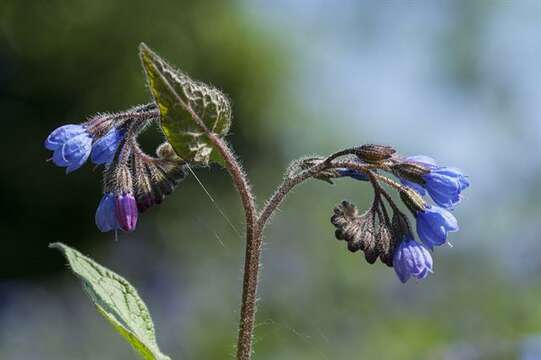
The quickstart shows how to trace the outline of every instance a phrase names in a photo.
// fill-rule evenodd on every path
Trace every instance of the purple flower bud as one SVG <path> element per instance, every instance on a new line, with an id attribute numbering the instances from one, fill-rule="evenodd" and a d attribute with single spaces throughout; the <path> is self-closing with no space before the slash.
<path id="1" fill-rule="evenodd" d="M 116 208 L 116 218 L 118 222 L 121 229 L 125 231 L 130 232 L 134 230 L 136 226 L 138 216 L 138 212 L 137 205 L 135 198 L 132 193 L 125 193 L 116 196 L 115 202 Z"/>
<path id="2" fill-rule="evenodd" d="M 101 232 L 106 232 L 119 229 L 120 227 L 116 217 L 115 198 L 113 193 L 108 192 L 104 194 L 98 206 L 95 217 L 95 221 L 98 228 Z"/>
<path id="3" fill-rule="evenodd" d="M 138 194 L 137 199 L 138 211 L 143 212 L 155 205 L 154 197 L 153 196 L 152 192 L 148 192 L 150 193 L 142 193 Z"/>
<path id="4" fill-rule="evenodd" d="M 94 144 L 92 148 L 91 159 L 93 163 L 98 164 L 110 164 L 113 160 L 117 151 L 119 144 L 122 140 L 124 138 L 125 132 L 115 127 L 113 127 L 102 137 L 97 140 Z"/>
<path id="5" fill-rule="evenodd" d="M 423 244 L 431 250 L 435 246 L 443 245 L 446 241 L 448 232 L 454 232 L 459 230 L 458 224 L 456 218 L 448 211 L 442 208 L 435 206 L 431 206 L 422 211 L 416 213 L 417 227 L 417 232 Z"/>
<path id="6" fill-rule="evenodd" d="M 81 167 L 88 158 L 90 154 L 92 142 L 92 138 L 83 125 L 71 125 L 65 125 L 56 129 L 49 135 L 44 144 L 47 149 L 54 151 L 53 156 L 53 160 L 54 164 L 60 167 L 67 167 L 67 174 Z"/>
<path id="7" fill-rule="evenodd" d="M 433 272 L 433 262 L 430 252 L 425 247 L 413 240 L 408 234 L 400 244 L 395 251 L 393 259 L 393 266 L 398 277 L 402 283 L 406 283 L 409 278 L 413 276 L 418 279 L 424 279 L 429 273 Z"/>

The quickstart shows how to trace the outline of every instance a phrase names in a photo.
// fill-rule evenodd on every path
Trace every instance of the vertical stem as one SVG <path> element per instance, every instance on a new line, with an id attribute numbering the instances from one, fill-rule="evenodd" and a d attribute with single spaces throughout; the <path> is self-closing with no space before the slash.
<path id="1" fill-rule="evenodd" d="M 245 213 L 246 229 L 246 245 L 240 318 L 237 347 L 237 360 L 250 360 L 252 353 L 252 345 L 256 308 L 257 290 L 259 271 L 259 265 L 261 250 L 261 233 L 257 228 L 257 210 L 252 192 L 249 185 L 247 176 L 242 169 L 234 154 L 229 147 L 226 142 L 209 130 L 196 112 L 177 95 L 177 100 L 191 115 L 194 120 L 205 132 L 209 139 L 221 154 L 224 160 L 226 167 L 232 178 L 236 188 L 239 192 Z M 174 89 L 171 89 L 175 95 Z"/>
<path id="2" fill-rule="evenodd" d="M 246 243 L 242 293 L 237 348 L 237 360 L 251 360 L 253 351 L 253 336 L 255 320 L 259 274 L 259 268 L 262 246 L 262 235 L 264 228 L 270 217 L 284 199 L 291 189 L 305 180 L 310 178 L 323 169 L 332 166 L 331 162 L 334 158 L 350 152 L 346 151 L 332 155 L 325 161 L 303 172 L 292 178 L 288 178 L 282 183 L 271 197 L 258 216 L 255 202 L 247 178 L 235 156 L 225 141 L 208 130 L 202 121 L 190 107 L 185 108 L 191 113 L 193 118 L 206 133 L 209 139 L 213 143 L 224 159 L 226 167 L 232 178 L 236 188 L 240 195 L 246 218 Z M 361 171 L 367 171 L 365 166 L 359 165 Z"/>
<path id="3" fill-rule="evenodd" d="M 267 202 L 261 212 L 258 215 L 255 203 L 246 175 L 228 145 L 220 138 L 208 130 L 203 123 L 191 108 L 187 107 L 196 121 L 205 131 L 224 159 L 226 166 L 241 197 L 242 202 L 246 217 L 246 244 L 241 305 L 236 360 L 251 360 L 253 351 L 253 337 L 256 309 L 259 274 L 259 268 L 262 246 L 262 235 L 266 224 L 271 216 L 293 187 L 310 178 L 322 170 L 329 167 L 338 167 L 330 162 L 341 155 L 351 153 L 351 149 L 332 155 L 323 162 L 310 168 L 291 178 L 286 178 Z M 369 166 L 354 163 L 359 170 L 367 172 L 372 177 L 372 173 L 368 171 Z"/>
<path id="4" fill-rule="evenodd" d="M 287 178 L 278 188 L 258 216 L 254 198 L 246 176 L 235 156 L 225 141 L 211 132 L 191 107 L 184 105 L 191 114 L 197 124 L 205 131 L 207 136 L 223 157 L 226 166 L 240 195 L 245 213 L 246 223 L 246 245 L 241 304 L 237 348 L 237 360 L 251 360 L 253 351 L 252 347 L 255 318 L 256 312 L 257 292 L 259 276 L 259 264 L 261 255 L 262 235 L 265 226 L 270 217 L 292 188 L 314 175 L 323 169 L 331 166 L 331 161 L 342 153 L 338 153 L 330 157 L 325 161 L 303 172 L 292 178 Z M 366 171 L 365 167 L 358 165 L 362 171 Z"/>
<path id="5" fill-rule="evenodd" d="M 257 291 L 262 239 L 261 233 L 257 227 L 257 212 L 253 195 L 246 176 L 228 145 L 220 138 L 209 132 L 206 134 L 216 147 L 224 159 L 227 168 L 240 195 L 245 212 L 246 230 L 246 244 L 243 283 L 240 314 L 237 349 L 237 360 L 251 360 L 252 351 L 252 343 L 256 309 Z"/>
<path id="6" fill-rule="evenodd" d="M 210 131 L 196 112 L 192 109 L 191 105 L 178 96 L 176 91 L 163 76 L 158 69 L 154 69 L 161 76 L 164 83 L 171 93 L 174 94 L 177 101 L 185 110 L 189 112 L 196 124 L 205 132 L 207 136 L 223 157 L 226 167 L 232 178 L 236 188 L 239 192 L 245 213 L 246 223 L 246 246 L 242 300 L 237 349 L 237 359 L 242 360 L 250 360 L 252 353 L 252 342 L 254 323 L 256 308 L 257 285 L 259 272 L 259 262 L 261 250 L 261 237 L 260 233 L 257 229 L 257 211 L 253 195 L 250 188 L 247 177 L 241 167 L 227 143 Z"/>
<path id="7" fill-rule="evenodd" d="M 251 360 L 252 352 L 253 333 L 255 320 L 258 282 L 259 272 L 259 264 L 261 252 L 262 236 L 260 231 L 255 231 L 247 235 L 246 245 L 243 285 L 239 328 L 237 348 L 237 360 Z"/>

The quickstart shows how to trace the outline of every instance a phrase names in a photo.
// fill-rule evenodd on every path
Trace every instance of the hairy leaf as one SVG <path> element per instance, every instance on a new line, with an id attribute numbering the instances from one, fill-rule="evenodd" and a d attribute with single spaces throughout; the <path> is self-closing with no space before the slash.
<path id="1" fill-rule="evenodd" d="M 227 97 L 215 88 L 194 80 L 179 70 L 175 69 L 159 56 L 148 48 L 145 44 L 140 44 L 140 56 L 146 74 L 148 85 L 155 100 L 158 105 L 161 117 L 161 126 L 164 133 L 178 155 L 185 161 L 203 165 L 207 165 L 210 160 L 224 164 L 217 151 L 213 151 L 213 147 L 201 125 L 192 115 L 191 110 L 199 118 L 207 129 L 218 136 L 223 137 L 228 133 L 231 123 L 231 108 Z"/>
<path id="2" fill-rule="evenodd" d="M 77 251 L 61 243 L 53 243 L 50 247 L 60 250 L 67 259 L 72 270 L 80 279 L 85 290 L 102 316 L 111 323 L 114 328 L 122 335 L 145 360 L 168 360 L 171 359 L 161 353 L 156 342 L 154 326 L 147 307 L 138 295 L 136 289 L 120 276 L 95 262 Z"/>

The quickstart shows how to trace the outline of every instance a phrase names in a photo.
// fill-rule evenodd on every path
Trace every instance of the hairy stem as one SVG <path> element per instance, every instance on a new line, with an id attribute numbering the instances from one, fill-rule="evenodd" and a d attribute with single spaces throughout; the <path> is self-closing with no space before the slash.
<path id="1" fill-rule="evenodd" d="M 224 159 L 226 167 L 232 178 L 236 188 L 240 195 L 245 214 L 246 228 L 246 238 L 245 259 L 243 277 L 243 287 L 241 300 L 240 319 L 237 347 L 237 360 L 247 360 L 251 359 L 252 351 L 252 343 L 256 309 L 257 292 L 259 273 L 259 266 L 261 251 L 262 237 L 257 228 L 257 210 L 252 192 L 246 175 L 227 143 L 217 136 L 207 130 L 207 135 L 211 141 L 216 147 Z"/>
<path id="2" fill-rule="evenodd" d="M 282 183 L 278 187 L 271 197 L 266 203 L 259 216 L 257 222 L 258 230 L 262 232 L 264 228 L 271 216 L 292 189 L 297 185 L 308 179 L 313 177 L 325 169 L 338 168 L 346 168 L 358 170 L 366 173 L 368 171 L 373 168 L 378 168 L 377 165 L 366 164 L 352 161 L 334 161 L 336 158 L 353 153 L 355 149 L 347 149 L 335 153 L 329 156 L 320 163 L 308 169 L 293 177 L 286 177 Z"/>
<path id="3" fill-rule="evenodd" d="M 246 238 L 245 259 L 243 277 L 243 286 L 241 302 L 240 319 L 237 348 L 237 360 L 247 360 L 251 359 L 252 351 L 252 342 L 255 319 L 260 257 L 261 253 L 262 237 L 256 226 L 257 210 L 254 198 L 246 175 L 227 143 L 217 136 L 210 132 L 207 132 L 207 136 L 216 147 L 224 159 L 226 167 L 232 178 L 236 188 L 240 195 L 245 214 L 246 228 Z"/>
<path id="4" fill-rule="evenodd" d="M 297 176 L 290 178 L 286 177 L 282 183 L 280 184 L 271 197 L 266 203 L 259 216 L 257 222 L 257 228 L 259 232 L 263 232 L 264 228 L 271 216 L 287 195 L 295 186 L 312 177 L 319 172 L 328 167 L 328 164 L 322 162 L 322 163 L 302 172 Z"/>
<path id="5" fill-rule="evenodd" d="M 224 159 L 227 168 L 240 195 L 245 213 L 246 229 L 246 242 L 242 297 L 241 300 L 240 321 L 238 334 L 237 355 L 237 360 L 247 360 L 251 359 L 252 351 L 252 343 L 256 309 L 257 292 L 262 239 L 261 232 L 258 231 L 256 223 L 257 212 L 254 198 L 249 185 L 247 177 L 230 148 L 222 139 L 209 132 L 207 134 Z"/>
<path id="6" fill-rule="evenodd" d="M 210 139 L 218 149 L 224 158 L 229 171 L 241 196 L 246 214 L 246 246 L 242 297 L 237 349 L 237 360 L 250 360 L 253 352 L 252 348 L 254 327 L 256 311 L 257 292 L 263 231 L 269 219 L 292 189 L 297 185 L 308 179 L 313 177 L 325 169 L 342 167 L 353 168 L 364 172 L 371 173 L 370 169 L 375 167 L 370 165 L 353 162 L 333 162 L 333 160 L 343 155 L 351 154 L 351 150 L 345 150 L 331 155 L 325 160 L 293 177 L 286 177 L 266 203 L 258 216 L 253 198 L 245 176 L 228 146 L 221 139 L 210 132 L 202 125 Z M 191 116 L 197 116 L 193 111 Z"/>
<path id="7" fill-rule="evenodd" d="M 390 195 L 382 188 L 378 182 L 378 179 L 381 180 L 389 184 L 394 184 L 391 186 L 395 187 L 396 186 L 401 187 L 401 185 L 387 178 L 377 174 L 376 173 L 372 171 L 368 171 L 367 173 L 371 182 L 374 186 L 374 190 L 378 192 L 379 194 L 383 195 L 395 213 L 396 212 L 400 212 L 399 208 L 398 207 L 392 199 Z M 391 182 L 384 181 L 387 180 Z"/>
<path id="8" fill-rule="evenodd" d="M 240 195 L 246 218 L 246 245 L 242 296 L 237 347 L 237 360 L 250 360 L 252 356 L 253 335 L 255 319 L 260 256 L 261 256 L 262 234 L 265 226 L 272 214 L 278 207 L 291 189 L 305 180 L 314 176 L 324 169 L 340 167 L 340 163 L 336 164 L 332 160 L 344 155 L 351 154 L 353 150 L 349 149 L 331 155 L 324 161 L 308 169 L 293 177 L 287 177 L 267 202 L 258 217 L 253 194 L 250 188 L 247 178 L 235 156 L 225 141 L 211 132 L 190 105 L 183 101 L 166 80 L 165 82 L 172 92 L 176 95 L 176 99 L 190 114 L 195 122 L 205 133 L 223 157 L 226 166 Z M 353 164 L 352 168 L 365 172 L 371 167 L 351 162 L 346 165 Z"/>
<path id="9" fill-rule="evenodd" d="M 381 165 L 364 164 L 352 161 L 333 161 L 339 157 L 353 153 L 354 149 L 347 149 L 331 155 L 320 163 L 292 177 L 286 176 L 284 180 L 265 204 L 259 215 L 252 214 L 248 215 L 248 210 L 256 208 L 251 206 L 245 207 L 247 214 L 247 232 L 243 287 L 240 322 L 237 347 L 237 360 L 250 360 L 252 355 L 252 345 L 256 306 L 259 269 L 263 231 L 270 218 L 293 188 L 304 181 L 315 176 L 323 170 L 333 168 L 346 168 L 358 170 L 367 173 L 373 181 L 377 183 L 376 179 L 379 175 L 370 170 L 380 168 Z M 223 153 L 220 145 L 223 141 L 207 131 L 212 142 L 216 145 L 226 160 L 226 164 L 235 166 L 236 160 L 232 154 L 230 162 L 226 157 L 227 153 Z M 234 181 L 237 176 L 245 180 L 245 174 L 230 171 Z M 400 184 L 386 182 L 393 187 L 400 186 Z M 242 187 L 237 186 L 242 197 Z M 252 196 L 248 187 L 246 192 Z M 383 194 L 387 194 L 377 185 Z M 254 227 L 249 226 L 253 220 Z"/>
<path id="10" fill-rule="evenodd" d="M 237 347 L 237 360 L 250 360 L 252 355 L 252 343 L 256 309 L 257 290 L 259 273 L 259 264 L 261 252 L 262 237 L 260 232 L 257 229 L 257 210 L 252 192 L 247 177 L 232 151 L 225 141 L 210 131 L 197 113 L 193 110 L 191 106 L 182 100 L 166 80 L 165 82 L 175 96 L 177 101 L 188 111 L 195 122 L 206 134 L 209 139 L 220 153 L 224 160 L 227 169 L 241 198 L 242 205 L 245 213 L 246 229 L 246 243 L 245 258 L 239 327 Z"/>

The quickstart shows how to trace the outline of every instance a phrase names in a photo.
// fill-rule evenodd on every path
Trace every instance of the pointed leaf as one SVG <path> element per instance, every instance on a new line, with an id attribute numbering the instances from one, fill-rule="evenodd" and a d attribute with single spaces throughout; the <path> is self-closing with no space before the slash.
<path id="1" fill-rule="evenodd" d="M 72 270 L 81 280 L 84 288 L 101 315 L 105 317 L 112 325 L 133 347 L 145 360 L 171 360 L 161 353 L 156 342 L 154 326 L 147 307 L 138 295 L 136 289 L 123 278 L 75 250 L 61 243 L 53 243 L 50 247 L 60 250 L 67 259 Z"/>
<path id="2" fill-rule="evenodd" d="M 204 130 L 193 117 L 189 110 L 193 111 L 209 131 L 221 137 L 227 134 L 231 125 L 231 108 L 227 97 L 215 88 L 200 82 L 195 81 L 181 71 L 174 68 L 158 55 L 149 49 L 145 44 L 140 44 L 140 56 L 146 75 L 149 88 L 160 110 L 162 130 L 178 155 L 185 161 L 202 165 L 206 165 L 211 161 L 224 162 L 215 151 L 212 155 L 213 147 Z"/>

